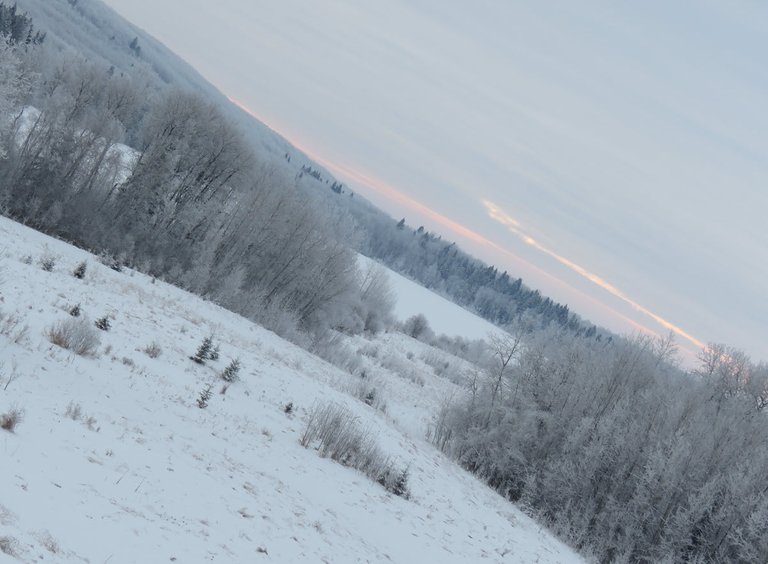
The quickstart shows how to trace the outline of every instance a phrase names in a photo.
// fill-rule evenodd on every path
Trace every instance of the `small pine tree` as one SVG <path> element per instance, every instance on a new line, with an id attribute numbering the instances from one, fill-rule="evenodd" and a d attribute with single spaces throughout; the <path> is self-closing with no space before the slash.
<path id="1" fill-rule="evenodd" d="M 239 377 L 239 372 L 241 367 L 239 359 L 233 359 L 230 363 L 224 370 L 221 374 L 221 378 L 227 382 L 231 383 L 237 381 Z"/>
<path id="2" fill-rule="evenodd" d="M 200 409 L 205 409 L 208 405 L 208 403 L 212 396 L 212 384 L 209 383 L 203 390 L 197 400 L 197 404 Z"/>
<path id="3" fill-rule="evenodd" d="M 407 467 L 400 472 L 395 480 L 391 486 L 391 492 L 396 495 L 403 498 L 408 499 L 410 495 L 408 488 L 408 483 L 409 473 Z"/>
<path id="4" fill-rule="evenodd" d="M 213 342 L 211 337 L 204 338 L 195 355 L 190 358 L 195 362 L 199 364 L 204 364 L 206 359 L 210 358 L 210 354 L 213 346 Z"/>
<path id="5" fill-rule="evenodd" d="M 69 314 L 73 317 L 79 317 L 81 313 L 81 308 L 80 304 L 76 304 L 76 305 L 72 307 L 69 311 Z"/>
<path id="6" fill-rule="evenodd" d="M 103 331 L 109 331 L 111 327 L 111 323 L 108 317 L 109 316 L 105 316 L 101 318 L 100 318 L 95 321 L 95 324 L 97 328 Z"/>
<path id="7" fill-rule="evenodd" d="M 86 273 L 87 267 L 87 263 L 88 262 L 84 261 L 77 265 L 77 266 L 73 272 L 73 276 L 78 279 L 84 279 Z"/>

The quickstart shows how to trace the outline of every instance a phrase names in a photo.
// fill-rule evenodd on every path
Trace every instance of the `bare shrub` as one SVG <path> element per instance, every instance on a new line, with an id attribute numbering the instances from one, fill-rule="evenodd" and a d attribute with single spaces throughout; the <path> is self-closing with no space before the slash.
<path id="1" fill-rule="evenodd" d="M 143 352 L 148 356 L 153 359 L 158 358 L 162 354 L 162 350 L 160 346 L 156 342 L 152 342 L 143 349 Z"/>
<path id="2" fill-rule="evenodd" d="M 47 272 L 52 272 L 56 265 L 57 257 L 49 253 L 45 253 L 39 260 L 39 264 L 42 269 Z"/>
<path id="3" fill-rule="evenodd" d="M 86 415 L 79 403 L 70 402 L 67 407 L 64 415 L 74 421 L 79 421 L 91 431 L 98 431 L 97 420 L 92 416 Z"/>
<path id="4" fill-rule="evenodd" d="M 359 470 L 371 479 L 384 486 L 388 491 L 406 498 L 409 496 L 407 485 L 407 471 L 396 471 L 390 457 L 382 452 L 370 430 L 361 427 L 357 417 L 341 405 L 332 403 L 324 405 L 315 405 L 310 412 L 300 444 L 306 448 L 315 445 L 320 456 L 330 458 L 346 466 Z"/>
<path id="5" fill-rule="evenodd" d="M 122 272 L 122 261 L 105 251 L 99 256 L 98 260 L 104 265 L 117 272 Z"/>
<path id="6" fill-rule="evenodd" d="M 0 335 L 3 335 L 9 339 L 13 344 L 21 344 L 27 339 L 29 329 L 28 325 L 22 323 L 21 317 L 17 314 L 5 314 L 0 310 Z"/>
<path id="7" fill-rule="evenodd" d="M 316 340 L 311 347 L 311 351 L 319 357 L 333 365 L 351 374 L 359 372 L 363 367 L 363 361 L 357 351 L 345 342 L 343 336 L 337 333 L 330 332 Z"/>
<path id="8" fill-rule="evenodd" d="M 2 390 L 7 391 L 12 382 L 19 378 L 19 374 L 17 371 L 17 365 L 15 360 L 14 360 L 11 367 L 10 374 L 7 375 L 7 379 Z M 4 364 L 0 361 L 0 383 L 6 376 L 6 372 L 4 369 Z"/>
<path id="9" fill-rule="evenodd" d="M 21 409 L 14 407 L 4 414 L 0 414 L 0 428 L 6 431 L 13 433 L 19 423 L 23 420 L 24 413 Z"/>
<path id="10" fill-rule="evenodd" d="M 377 377 L 355 379 L 345 383 L 339 387 L 343 391 L 365 403 L 373 408 L 382 412 L 386 412 L 386 403 L 383 383 Z"/>
<path id="11" fill-rule="evenodd" d="M 0 539 L 0 552 L 14 558 L 18 556 L 18 542 L 15 538 L 8 536 L 2 536 Z"/>
<path id="12" fill-rule="evenodd" d="M 57 322 L 53 327 L 48 330 L 47 335 L 50 341 L 56 345 L 69 350 L 81 356 L 94 356 L 100 344 L 100 339 L 98 333 L 91 325 L 88 321 L 83 318 L 71 318 Z"/>
<path id="13" fill-rule="evenodd" d="M 372 342 L 368 342 L 358 349 L 358 353 L 360 354 L 374 359 L 378 357 L 380 352 L 380 346 Z"/>
<path id="14" fill-rule="evenodd" d="M 459 362 L 438 350 L 432 349 L 424 353 L 421 358 L 424 363 L 431 367 L 436 376 L 442 377 L 457 384 L 463 383 L 465 379 L 459 366 Z"/>
<path id="15" fill-rule="evenodd" d="M 61 549 L 59 544 L 53 536 L 47 531 L 45 531 L 40 534 L 39 539 L 42 546 L 48 551 L 52 554 L 56 554 L 60 553 Z"/>
<path id="16" fill-rule="evenodd" d="M 409 380 L 415 384 L 423 387 L 425 383 L 424 378 L 418 372 L 413 363 L 408 360 L 404 357 L 390 350 L 380 361 L 381 366 L 393 373 L 405 379 Z"/>
<path id="17" fill-rule="evenodd" d="M 82 408 L 79 404 L 74 402 L 70 402 L 67 407 L 65 412 L 65 416 L 75 421 L 79 421 L 83 417 L 83 413 Z"/>

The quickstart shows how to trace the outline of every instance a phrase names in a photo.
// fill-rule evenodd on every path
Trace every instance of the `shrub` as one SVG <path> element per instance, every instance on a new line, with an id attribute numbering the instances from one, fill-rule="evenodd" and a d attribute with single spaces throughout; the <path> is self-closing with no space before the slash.
<path id="1" fill-rule="evenodd" d="M 162 350 L 160 346 L 156 342 L 152 342 L 143 349 L 143 352 L 148 356 L 153 359 L 158 358 L 162 354 Z"/>
<path id="2" fill-rule="evenodd" d="M 208 355 L 208 358 L 213 361 L 215 361 L 219 359 L 220 355 L 220 348 L 219 344 L 216 344 L 212 349 Z"/>
<path id="3" fill-rule="evenodd" d="M 6 413 L 0 415 L 0 428 L 6 431 L 13 433 L 18 424 L 23 420 L 23 410 L 13 407 Z"/>
<path id="4" fill-rule="evenodd" d="M 41 258 L 39 262 L 40 267 L 46 272 L 50 272 L 54 270 L 57 260 L 55 256 L 48 254 L 44 254 Z"/>
<path id="5" fill-rule="evenodd" d="M 29 328 L 27 325 L 22 323 L 22 318 L 16 313 L 7 315 L 0 311 L 0 335 L 4 335 L 12 342 L 16 344 L 20 344 L 27 340 Z"/>
<path id="6" fill-rule="evenodd" d="M 422 314 L 417 314 L 404 321 L 402 325 L 402 332 L 411 337 L 426 343 L 432 341 L 435 337 L 434 333 L 430 327 L 427 318 Z"/>
<path id="7" fill-rule="evenodd" d="M 56 345 L 69 350 L 81 356 L 90 356 L 94 355 L 100 343 L 99 335 L 86 320 L 82 318 L 72 318 L 55 323 L 53 327 L 48 330 L 47 335 L 50 341 Z"/>
<path id="8" fill-rule="evenodd" d="M 346 343 L 342 335 L 334 332 L 329 332 L 315 341 L 311 348 L 311 352 L 337 367 L 351 374 L 355 374 L 362 369 L 364 364 L 360 354 L 353 348 Z"/>
<path id="9" fill-rule="evenodd" d="M 94 324 L 99 329 L 103 331 L 108 331 L 111 327 L 111 323 L 107 315 L 102 317 L 96 320 Z"/>
<path id="10" fill-rule="evenodd" d="M 81 308 L 80 304 L 76 304 L 76 305 L 72 307 L 69 311 L 69 314 L 73 317 L 79 317 L 81 313 Z"/>
<path id="11" fill-rule="evenodd" d="M 385 389 L 382 381 L 376 376 L 368 378 L 363 374 L 360 379 L 347 382 L 339 387 L 345 392 L 365 403 L 373 408 L 385 413 L 387 408 L 385 394 L 381 391 Z"/>
<path id="12" fill-rule="evenodd" d="M 77 265 L 73 272 L 73 276 L 78 279 L 84 279 L 86 273 L 87 267 L 87 261 L 83 261 Z"/>
<path id="13" fill-rule="evenodd" d="M 74 402 L 70 402 L 67 407 L 65 412 L 65 416 L 75 421 L 79 420 L 83 417 L 83 413 L 82 408 L 79 404 Z"/>
<path id="14" fill-rule="evenodd" d="M 294 411 L 294 406 L 293 402 L 288 402 L 283 408 L 284 413 L 287 415 L 292 415 Z"/>
<path id="15" fill-rule="evenodd" d="M 309 415 L 305 429 L 299 443 L 306 448 L 315 444 L 320 456 L 329 458 L 346 466 L 359 470 L 371 479 L 382 485 L 390 492 L 406 498 L 410 495 L 407 486 L 408 471 L 397 471 L 389 458 L 379 448 L 374 437 L 369 430 L 361 427 L 356 417 L 341 405 L 331 403 L 323 406 L 315 405 Z"/>
<path id="16" fill-rule="evenodd" d="M 116 258 L 112 255 L 104 251 L 99 257 L 99 261 L 106 266 L 113 270 L 117 272 L 122 272 L 122 264 L 120 260 Z"/>
<path id="17" fill-rule="evenodd" d="M 18 556 L 18 547 L 19 543 L 14 537 L 4 536 L 0 538 L 0 552 L 14 558 Z"/>

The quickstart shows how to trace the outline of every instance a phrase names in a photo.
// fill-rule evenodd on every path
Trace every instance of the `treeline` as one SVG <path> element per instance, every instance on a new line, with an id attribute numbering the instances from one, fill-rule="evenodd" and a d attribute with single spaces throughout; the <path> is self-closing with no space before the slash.
<path id="1" fill-rule="evenodd" d="M 318 335 L 331 328 L 353 332 L 377 328 L 388 313 L 371 309 L 389 303 L 371 298 L 364 277 L 358 271 L 355 253 L 341 240 L 345 222 L 297 190 L 292 179 L 261 162 L 238 130 L 215 105 L 192 93 L 168 86 L 142 68 L 134 73 L 84 59 L 77 53 L 18 40 L 12 35 L 4 35 L 0 55 L 0 108 L 1 114 L 0 207 L 8 216 L 89 249 L 119 256 L 121 260 L 224 304 L 296 339 L 300 333 Z"/>
<path id="2" fill-rule="evenodd" d="M 556 302 L 525 286 L 522 280 L 472 257 L 457 247 L 455 243 L 450 243 L 420 227 L 415 230 L 407 226 L 404 219 L 396 223 L 378 210 L 351 200 L 347 205 L 367 235 L 360 240 L 361 252 L 385 264 L 392 269 L 447 297 L 500 327 L 513 327 L 522 324 L 532 328 L 544 328 L 552 324 L 576 334 L 601 340 L 603 336 L 594 325 L 584 322 L 565 305 Z"/>
<path id="3" fill-rule="evenodd" d="M 45 34 L 35 30 L 31 19 L 24 13 L 19 11 L 16 4 L 10 5 L 0 4 L 0 37 L 5 38 L 6 42 L 14 44 L 41 44 L 45 38 Z"/>
<path id="4" fill-rule="evenodd" d="M 751 362 L 742 352 L 719 345 L 708 346 L 700 355 L 700 366 L 689 375 L 669 365 L 674 353 L 670 340 L 655 342 L 647 338 L 600 343 L 557 330 L 521 337 L 517 336 L 494 342 L 495 360 L 471 384 L 467 397 L 443 411 L 433 435 L 434 443 L 505 496 L 519 503 L 578 549 L 602 562 L 763 562 L 768 554 L 768 409 L 768 366 Z"/>

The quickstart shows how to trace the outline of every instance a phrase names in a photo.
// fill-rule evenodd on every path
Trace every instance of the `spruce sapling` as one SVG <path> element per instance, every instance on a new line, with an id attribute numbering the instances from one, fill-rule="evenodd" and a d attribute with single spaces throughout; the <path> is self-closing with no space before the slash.
<path id="1" fill-rule="evenodd" d="M 208 402 L 212 396 L 212 384 L 209 383 L 206 387 L 200 394 L 197 400 L 197 404 L 200 409 L 204 409 L 208 406 Z"/>
<path id="2" fill-rule="evenodd" d="M 210 354 L 212 349 L 213 343 L 211 337 L 205 337 L 202 342 L 194 356 L 190 357 L 193 361 L 199 364 L 204 364 L 206 359 L 210 358 Z"/>
<path id="3" fill-rule="evenodd" d="M 224 370 L 221 374 L 221 378 L 227 382 L 231 383 L 237 381 L 239 377 L 239 372 L 241 367 L 239 359 L 233 359 L 230 363 Z"/>
<path id="4" fill-rule="evenodd" d="M 73 276 L 78 279 L 84 279 L 86 273 L 87 267 L 87 261 L 83 261 L 79 263 L 73 272 Z"/>

